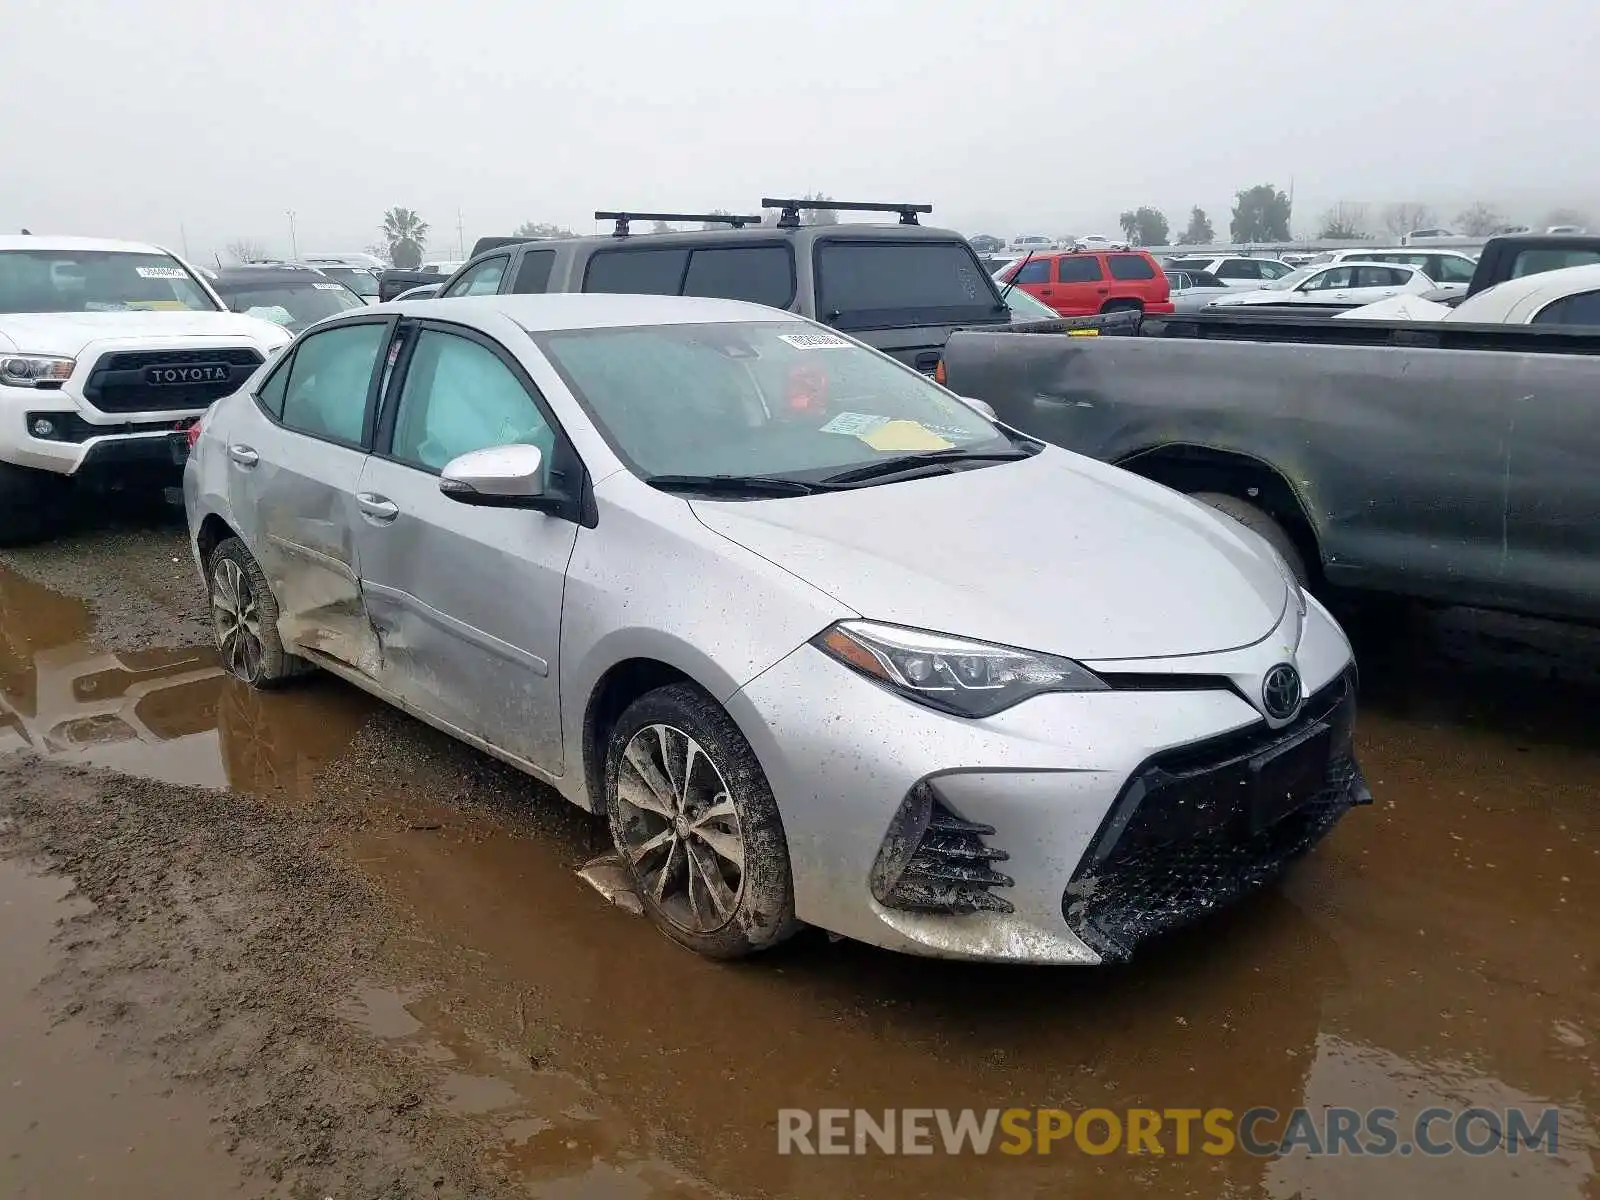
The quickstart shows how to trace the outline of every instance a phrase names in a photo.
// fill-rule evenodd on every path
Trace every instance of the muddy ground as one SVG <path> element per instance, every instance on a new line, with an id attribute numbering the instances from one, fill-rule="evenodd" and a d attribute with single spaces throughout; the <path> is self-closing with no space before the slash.
<path id="1" fill-rule="evenodd" d="M 5 1197 L 368 1197 L 939 1196 L 1600 1197 L 1600 1002 L 1595 993 L 1600 917 L 1600 635 L 1475 615 L 1349 614 L 1363 669 L 1362 755 L 1378 804 L 1355 813 L 1282 886 L 1204 926 L 1144 950 L 1131 967 L 1083 972 L 988 968 L 906 959 L 809 934 L 766 958 L 732 966 L 698 961 L 595 894 L 574 873 L 606 844 L 594 822 L 514 773 L 325 677 L 268 697 L 240 688 L 217 671 L 181 529 L 143 519 L 0 557 L 0 756 L 0 875 L 0 1188 Z M 775 1154 L 779 1108 L 1382 1106 L 1413 1112 L 1429 1105 L 1560 1108 L 1561 1153 L 1509 1159 L 1110 1158 L 794 1158 Z"/>

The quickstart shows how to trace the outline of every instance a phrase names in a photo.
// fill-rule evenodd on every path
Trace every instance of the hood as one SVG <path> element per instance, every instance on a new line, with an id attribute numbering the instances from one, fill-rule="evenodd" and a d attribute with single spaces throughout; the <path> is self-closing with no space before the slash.
<path id="1" fill-rule="evenodd" d="M 1275 560 L 1258 539 L 1193 500 L 1105 464 L 1049 446 L 1035 458 L 929 478 L 804 497 L 739 502 L 696 499 L 690 505 L 704 525 L 808 581 L 866 618 L 1092 661 L 1207 653 L 1253 644 L 1275 629 L 1288 601 L 1287 585 Z"/>
<path id="2" fill-rule="evenodd" d="M 288 332 L 270 322 L 230 312 L 155 312 L 140 312 L 0 314 L 0 335 L 18 352 L 75 357 L 93 342 L 108 340 L 167 339 L 201 337 L 225 338 L 234 342 L 243 341 L 262 349 L 280 346 L 290 340 Z"/>

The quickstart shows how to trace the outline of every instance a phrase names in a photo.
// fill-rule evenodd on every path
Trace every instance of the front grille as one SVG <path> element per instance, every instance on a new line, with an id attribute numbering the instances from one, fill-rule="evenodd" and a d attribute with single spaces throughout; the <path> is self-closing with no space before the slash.
<path id="1" fill-rule="evenodd" d="M 1371 801 L 1351 747 L 1356 699 L 1354 675 L 1349 673 L 1316 693 L 1290 727 L 1273 731 L 1263 725 L 1154 756 L 1132 774 L 1063 896 L 1063 915 L 1074 932 L 1106 961 L 1126 960 L 1140 941 L 1189 923 L 1267 883 L 1321 839 L 1351 806 Z M 1290 747 L 1273 765 L 1302 780 L 1285 815 L 1259 811 L 1252 786 L 1251 759 L 1278 747 Z"/>
<path id="2" fill-rule="evenodd" d="M 213 349 L 156 350 L 112 352 L 99 358 L 83 389 L 87 401 L 102 412 L 182 411 L 204 408 L 237 390 L 264 360 L 261 354 L 251 347 L 221 347 Z M 193 383 L 160 384 L 147 379 L 148 368 L 191 368 L 204 366 L 227 367 L 227 378 Z"/>
<path id="3" fill-rule="evenodd" d="M 990 890 L 1012 886 L 1015 881 L 994 869 L 992 864 L 1008 859 L 1007 851 L 991 848 L 984 839 L 995 835 L 994 827 L 958 818 L 936 797 L 928 783 L 919 783 L 908 793 L 885 836 L 871 874 L 871 889 L 876 899 L 887 907 L 912 911 L 968 914 L 980 911 L 1011 913 L 1015 906 Z"/>

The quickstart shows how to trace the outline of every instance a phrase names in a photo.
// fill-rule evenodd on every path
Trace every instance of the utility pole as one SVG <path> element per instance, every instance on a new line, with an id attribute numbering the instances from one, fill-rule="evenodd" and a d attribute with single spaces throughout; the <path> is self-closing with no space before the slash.
<path id="1" fill-rule="evenodd" d="M 185 260 L 190 259 L 190 254 L 189 245 L 187 241 L 186 229 L 184 224 L 180 219 L 180 240 L 183 248 L 183 252 Z"/>
<path id="2" fill-rule="evenodd" d="M 288 223 L 291 242 L 291 260 L 298 261 L 298 253 L 296 229 L 296 215 L 295 211 L 291 209 L 286 212 Z"/>
<path id="3" fill-rule="evenodd" d="M 458 219 L 457 223 L 458 241 L 458 259 L 464 260 L 466 256 L 464 252 L 464 223 L 463 214 L 458 207 Z"/>

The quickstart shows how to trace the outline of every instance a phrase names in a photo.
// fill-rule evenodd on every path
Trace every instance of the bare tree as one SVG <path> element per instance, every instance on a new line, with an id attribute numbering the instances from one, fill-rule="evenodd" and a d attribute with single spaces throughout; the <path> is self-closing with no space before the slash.
<path id="1" fill-rule="evenodd" d="M 1547 216 L 1545 221 L 1546 227 L 1551 227 L 1564 225 L 1587 229 L 1590 223 L 1588 215 L 1580 210 L 1567 207 L 1559 207 L 1551 211 Z"/>
<path id="2" fill-rule="evenodd" d="M 1437 215 L 1428 205 L 1415 202 L 1400 202 L 1386 205 L 1382 215 L 1383 227 L 1386 232 L 1397 238 L 1418 229 L 1438 224 Z"/>
<path id="3" fill-rule="evenodd" d="M 662 234 L 674 232 L 673 226 L 669 223 L 665 221 L 657 220 L 652 224 L 652 233 L 658 234 Z"/>
<path id="4" fill-rule="evenodd" d="M 241 236 L 230 241 L 223 247 L 228 256 L 237 263 L 246 263 L 267 258 L 270 254 L 263 242 Z"/>
<path id="5" fill-rule="evenodd" d="M 808 213 L 812 224 L 836 224 L 840 221 L 837 212 L 831 209 L 809 209 L 802 206 L 802 211 Z M 832 200 L 830 196 L 819 191 L 814 193 L 809 193 L 802 198 L 803 200 L 824 201 Z"/>
<path id="6" fill-rule="evenodd" d="M 1486 202 L 1478 201 L 1464 209 L 1455 219 L 1460 232 L 1471 237 L 1483 237 L 1491 234 L 1504 223 L 1504 218 L 1495 208 Z"/>
<path id="7" fill-rule="evenodd" d="M 1325 212 L 1321 219 L 1318 237 L 1335 240 L 1357 240 L 1367 237 L 1368 205 L 1359 202 L 1341 201 Z"/>

